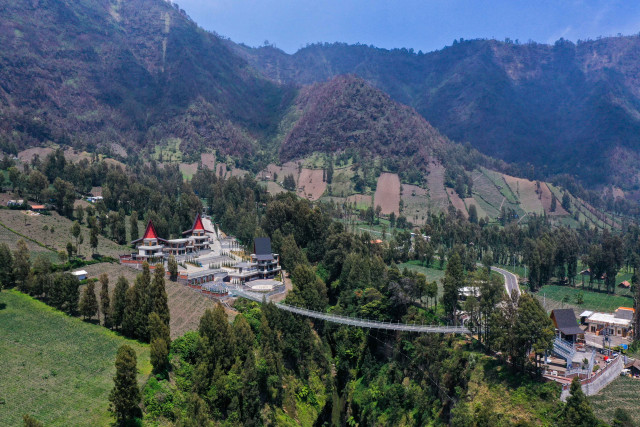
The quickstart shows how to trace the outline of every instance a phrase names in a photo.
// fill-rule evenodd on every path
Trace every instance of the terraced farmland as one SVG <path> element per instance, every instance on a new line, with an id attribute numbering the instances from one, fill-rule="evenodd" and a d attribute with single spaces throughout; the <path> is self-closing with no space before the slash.
<path id="1" fill-rule="evenodd" d="M 429 163 L 428 167 L 429 173 L 427 176 L 427 183 L 429 191 L 430 207 L 435 212 L 445 212 L 448 208 L 449 200 L 444 184 L 444 177 L 445 169 L 441 164 L 434 161 L 434 162 Z"/>
<path id="2" fill-rule="evenodd" d="M 378 179 L 374 200 L 374 205 L 382 208 L 381 213 L 387 215 L 393 213 L 399 216 L 400 188 L 400 180 L 398 174 L 382 173 Z"/>
<path id="3" fill-rule="evenodd" d="M 544 209 L 542 204 L 541 197 L 537 192 L 537 187 L 535 182 L 526 179 L 513 177 L 508 175 L 502 175 L 505 181 L 513 194 L 515 194 L 520 202 L 520 206 L 526 213 L 535 213 L 539 215 L 544 214 Z"/>
<path id="4" fill-rule="evenodd" d="M 420 225 L 424 223 L 428 213 L 429 201 L 427 190 L 415 185 L 403 184 L 403 189 L 401 197 L 404 206 L 403 213 L 408 220 L 414 224 Z"/>

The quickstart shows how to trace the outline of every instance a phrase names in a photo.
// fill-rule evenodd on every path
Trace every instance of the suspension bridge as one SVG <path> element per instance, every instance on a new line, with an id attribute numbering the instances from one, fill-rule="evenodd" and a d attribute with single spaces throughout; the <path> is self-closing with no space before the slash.
<path id="1" fill-rule="evenodd" d="M 387 322 L 344 316 L 297 307 L 282 303 L 273 303 L 277 308 L 304 316 L 329 322 L 363 328 L 376 329 L 422 333 L 441 333 L 470 334 L 471 332 L 467 327 L 463 326 L 430 325 L 411 323 Z M 497 268 L 491 268 L 505 277 L 505 287 L 509 295 L 514 291 L 519 293 L 517 280 L 516 276 L 505 270 Z M 266 300 L 265 295 L 243 290 L 235 289 L 230 291 L 230 295 L 244 298 L 261 303 Z"/>

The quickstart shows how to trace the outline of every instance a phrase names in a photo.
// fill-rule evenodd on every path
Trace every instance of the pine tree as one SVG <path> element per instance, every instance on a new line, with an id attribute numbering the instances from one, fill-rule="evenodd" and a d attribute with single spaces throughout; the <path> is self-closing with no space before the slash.
<path id="1" fill-rule="evenodd" d="M 141 412 L 139 406 L 141 398 L 140 392 L 137 381 L 137 359 L 135 351 L 129 345 L 123 345 L 118 350 L 117 357 L 115 362 L 116 370 L 116 374 L 114 377 L 114 387 L 109 396 L 110 406 L 110 410 L 114 415 L 118 424 L 123 425 L 128 424 L 136 418 L 141 416 Z"/>
<path id="2" fill-rule="evenodd" d="M 598 425 L 599 421 L 594 414 L 590 405 L 583 391 L 582 390 L 580 381 L 578 377 L 574 377 L 570 387 L 570 395 L 567 400 L 562 416 L 565 425 L 575 427 L 589 427 Z"/>
<path id="3" fill-rule="evenodd" d="M 168 260 L 167 267 L 170 274 L 170 280 L 172 281 L 176 281 L 178 276 L 178 265 L 177 261 L 173 255 L 170 255 L 169 259 Z"/>
<path id="4" fill-rule="evenodd" d="M 149 342 L 148 325 L 148 316 L 153 310 L 153 298 L 151 298 L 151 281 L 150 268 L 148 263 L 144 262 L 142 266 L 143 269 L 141 274 L 136 277 L 133 289 L 135 293 L 135 308 L 133 325 L 135 329 L 133 336 L 146 342 Z M 127 312 L 129 309 L 129 301 L 127 304 Z"/>
<path id="5" fill-rule="evenodd" d="M 0 243 L 0 289 L 9 287 L 14 285 L 14 262 L 13 255 L 9 247 L 6 243 Z"/>
<path id="6" fill-rule="evenodd" d="M 248 322 L 243 314 L 238 314 L 234 320 L 233 325 L 235 340 L 235 346 L 236 356 L 243 360 L 252 352 L 255 339 L 255 336 Z"/>
<path id="7" fill-rule="evenodd" d="M 97 227 L 93 227 L 90 231 L 90 246 L 92 249 L 92 253 L 96 253 L 97 248 L 99 243 L 98 236 L 99 232 Z"/>
<path id="8" fill-rule="evenodd" d="M 161 264 L 155 267 L 153 279 L 151 286 L 152 311 L 156 313 L 167 327 L 169 329 L 170 321 L 170 315 L 168 305 L 168 298 L 165 287 L 165 271 Z"/>
<path id="9" fill-rule="evenodd" d="M 170 368 L 168 356 L 169 352 L 170 338 L 169 328 L 164 323 L 157 313 L 153 312 L 149 316 L 149 329 L 151 346 L 150 351 L 151 362 L 153 367 L 153 372 L 157 374 L 165 374 Z"/>
<path id="10" fill-rule="evenodd" d="M 109 279 L 107 274 L 103 273 L 99 278 L 99 281 L 101 285 L 100 300 L 101 309 L 103 317 L 103 325 L 108 328 L 111 328 L 112 324 L 111 306 L 110 302 L 109 289 Z"/>
<path id="11" fill-rule="evenodd" d="M 130 241 L 134 241 L 138 239 L 139 238 L 138 221 L 138 214 L 136 211 L 132 211 L 130 219 Z"/>
<path id="12" fill-rule="evenodd" d="M 125 336 L 132 338 L 136 338 L 137 326 L 136 321 L 138 317 L 138 313 L 140 310 L 140 305 L 138 301 L 138 295 L 134 287 L 131 287 L 126 290 L 125 305 L 122 317 L 122 331 Z"/>
<path id="13" fill-rule="evenodd" d="M 31 267 L 29 250 L 24 240 L 20 239 L 17 243 L 17 247 L 13 255 L 13 276 L 18 285 L 19 289 L 23 292 L 28 292 L 30 287 L 30 271 Z"/>
<path id="14" fill-rule="evenodd" d="M 446 313 L 453 321 L 458 305 L 458 301 L 460 289 L 464 286 L 465 281 L 463 268 L 460 257 L 457 252 L 454 252 L 452 256 L 450 257 L 446 267 L 445 276 L 442 280 L 443 288 L 442 302 Z"/>
<path id="15" fill-rule="evenodd" d="M 111 319 L 113 327 L 118 328 L 122 326 L 127 301 L 126 298 L 127 291 L 129 288 L 129 284 L 126 278 L 120 275 L 117 282 L 113 292 L 113 299 L 111 303 L 112 305 L 110 311 L 111 315 Z"/>
<path id="16" fill-rule="evenodd" d="M 79 308 L 81 315 L 86 319 L 94 317 L 98 311 L 98 302 L 95 293 L 95 286 L 93 282 L 89 282 L 85 288 L 82 297 L 80 301 Z"/>

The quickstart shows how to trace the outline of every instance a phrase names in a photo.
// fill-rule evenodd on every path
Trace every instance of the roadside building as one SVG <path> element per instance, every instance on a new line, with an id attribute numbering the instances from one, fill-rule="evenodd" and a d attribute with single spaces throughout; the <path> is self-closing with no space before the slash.
<path id="1" fill-rule="evenodd" d="M 76 270 L 78 271 L 73 271 L 71 274 L 74 276 L 79 280 L 86 280 L 88 277 L 88 273 L 84 270 Z"/>
<path id="2" fill-rule="evenodd" d="M 631 332 L 634 310 L 626 307 L 620 307 L 613 314 L 596 312 L 589 316 L 586 321 L 588 325 L 588 331 L 597 335 L 607 335 L 623 337 L 629 336 Z"/>
<path id="3" fill-rule="evenodd" d="M 243 284 L 249 281 L 261 279 L 274 279 L 281 270 L 279 263 L 279 255 L 271 252 L 271 242 L 269 238 L 256 238 L 254 241 L 254 253 L 251 254 L 250 261 L 245 262 L 241 262 L 233 266 L 234 271 L 229 274 L 231 282 L 235 284 Z"/>
<path id="4" fill-rule="evenodd" d="M 584 336 L 584 331 L 579 326 L 573 309 L 556 309 L 552 311 L 550 316 L 555 326 L 557 335 L 561 338 L 571 343 L 575 343 L 577 339 Z"/>
<path id="5" fill-rule="evenodd" d="M 620 282 L 618 285 L 618 287 L 622 288 L 629 289 L 631 286 L 630 282 L 625 280 L 625 281 Z"/>

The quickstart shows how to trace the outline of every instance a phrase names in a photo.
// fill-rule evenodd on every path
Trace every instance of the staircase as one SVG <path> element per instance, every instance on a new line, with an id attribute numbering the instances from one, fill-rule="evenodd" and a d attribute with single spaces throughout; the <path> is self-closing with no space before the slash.
<path id="1" fill-rule="evenodd" d="M 553 348 L 552 352 L 558 356 L 566 360 L 567 364 L 567 368 L 570 369 L 572 364 L 572 359 L 576 352 L 573 344 L 559 337 L 556 337 L 553 344 Z"/>

